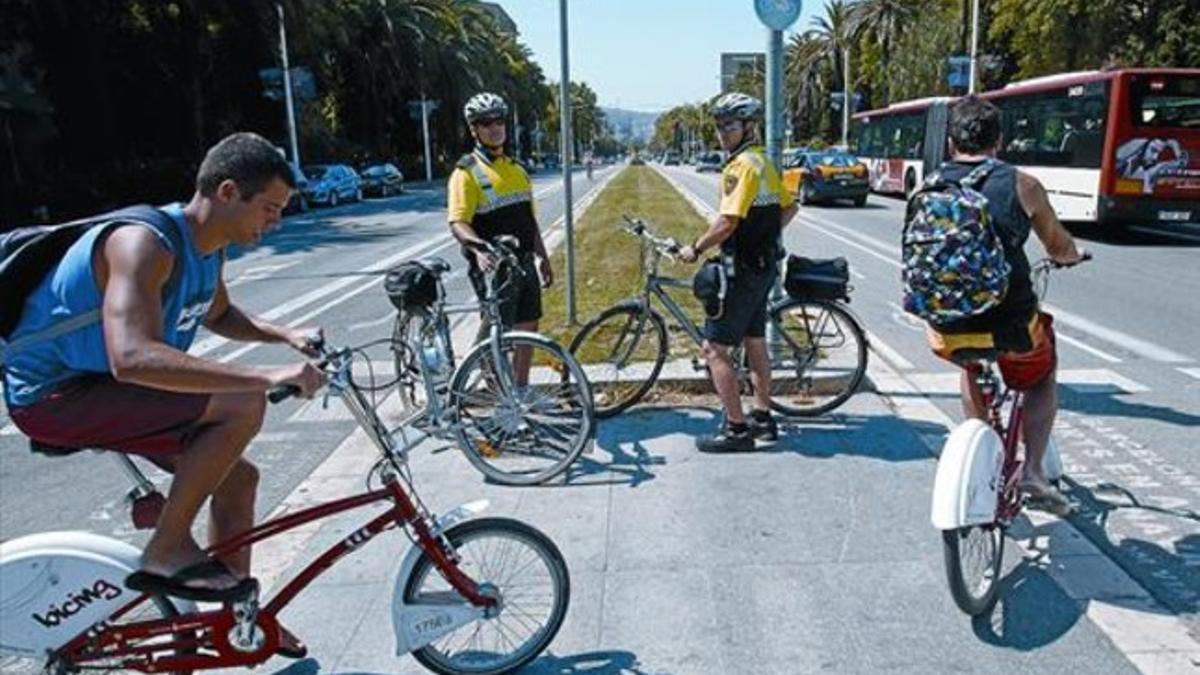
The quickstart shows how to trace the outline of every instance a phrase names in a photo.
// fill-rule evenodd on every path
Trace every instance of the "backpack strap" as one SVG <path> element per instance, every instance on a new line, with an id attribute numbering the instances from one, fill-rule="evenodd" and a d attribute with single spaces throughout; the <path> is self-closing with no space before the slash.
<path id="1" fill-rule="evenodd" d="M 170 275 L 162 290 L 163 299 L 177 286 L 182 275 L 182 266 L 179 262 L 180 254 L 184 245 L 183 233 L 174 219 L 159 209 L 146 205 L 136 205 L 103 216 L 94 226 L 98 227 L 118 222 L 136 222 L 150 225 L 157 231 L 165 235 L 172 246 L 172 253 L 175 257 Z M 23 348 L 33 344 L 54 339 L 68 333 L 99 323 L 102 319 L 101 310 L 98 308 L 66 319 L 37 332 L 25 335 L 15 340 L 9 341 L 0 338 L 0 369 L 2 369 L 8 356 Z"/>

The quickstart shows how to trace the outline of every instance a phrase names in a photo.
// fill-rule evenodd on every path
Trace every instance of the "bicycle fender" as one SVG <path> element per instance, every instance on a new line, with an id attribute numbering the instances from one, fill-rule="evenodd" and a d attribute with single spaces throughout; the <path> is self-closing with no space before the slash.
<path id="1" fill-rule="evenodd" d="M 423 550 L 414 545 L 407 552 L 395 579 L 393 592 L 392 611 L 393 628 L 396 639 L 396 655 L 404 655 L 465 624 L 457 623 L 466 613 L 459 610 L 466 608 L 482 613 L 481 609 L 471 606 L 464 601 L 462 606 L 448 605 L 440 606 L 441 612 L 431 612 L 428 606 L 406 604 L 404 600 L 405 587 Z M 485 511 L 489 505 L 489 500 L 477 500 L 456 507 L 437 517 L 434 535 L 444 533 L 452 527 Z M 476 619 L 472 613 L 470 620 Z M 445 627 L 444 632 L 437 632 Z"/>
<path id="2" fill-rule="evenodd" d="M 986 423 L 977 419 L 970 419 L 961 423 L 951 432 L 944 445 L 938 463 L 932 496 L 931 521 L 934 527 L 940 530 L 951 530 L 966 526 L 992 522 L 995 517 L 999 492 L 1002 488 L 1002 467 L 1004 451 L 1002 438 Z"/>
<path id="3" fill-rule="evenodd" d="M 57 531 L 31 535 L 0 543 L 0 650 L 30 655 L 42 655 L 63 645 L 130 602 L 140 594 L 124 587 L 124 577 L 140 568 L 141 551 L 131 545 L 108 537 L 81 531 Z M 182 612 L 196 611 L 193 603 L 172 598 L 172 603 Z"/>

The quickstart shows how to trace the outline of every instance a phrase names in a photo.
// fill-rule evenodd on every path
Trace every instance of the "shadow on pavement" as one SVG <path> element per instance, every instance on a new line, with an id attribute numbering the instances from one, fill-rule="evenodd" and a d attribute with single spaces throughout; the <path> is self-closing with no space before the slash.
<path id="1" fill-rule="evenodd" d="M 1200 528 L 1200 512 L 1187 508 L 1169 508 L 1141 502 L 1132 491 L 1114 483 L 1102 483 L 1091 489 L 1064 476 L 1069 496 L 1080 504 L 1079 513 L 1070 520 L 1089 540 L 1143 586 L 1162 605 L 1179 614 L 1200 614 L 1200 568 L 1196 564 L 1200 559 L 1200 534 L 1188 533 L 1175 539 L 1170 545 L 1173 550 L 1169 550 L 1159 543 L 1131 537 L 1112 537 L 1108 520 L 1119 511 L 1147 512 L 1178 518 L 1184 526 L 1189 522 Z"/>
<path id="2" fill-rule="evenodd" d="M 1168 246 L 1182 248 L 1191 248 L 1200 247 L 1200 240 L 1174 237 L 1169 229 L 1152 225 L 1136 231 L 1115 227 L 1097 228 L 1094 223 L 1066 223 L 1068 230 L 1076 237 L 1082 240 L 1108 244 L 1120 247 L 1161 247 Z M 1194 230 L 1181 233 L 1195 237 Z"/>
<path id="3" fill-rule="evenodd" d="M 1200 427 L 1200 415 L 1198 415 L 1161 406 L 1128 402 L 1118 397 L 1128 395 L 1120 390 L 1085 392 L 1074 391 L 1070 386 L 1060 386 L 1060 408 L 1090 415 L 1123 417 L 1139 419 L 1153 419 L 1177 426 L 1190 427 Z"/>
<path id="4" fill-rule="evenodd" d="M 1051 644 L 1066 634 L 1080 619 L 1084 612 L 1083 606 L 1065 595 L 1055 581 L 1042 569 L 1040 563 L 1023 559 L 1001 582 L 998 602 L 990 613 L 972 619 L 972 630 L 981 641 L 991 645 L 1022 651 L 1029 651 Z"/>
<path id="5" fill-rule="evenodd" d="M 548 654 L 542 656 L 524 668 L 520 672 L 530 675 L 648 675 L 651 674 L 638 668 L 639 662 L 636 655 L 627 651 L 616 650 L 589 652 L 566 656 Z"/>
<path id="6" fill-rule="evenodd" d="M 855 456 L 897 462 L 930 460 L 931 456 L 927 448 L 914 434 L 924 435 L 943 434 L 949 430 L 939 424 L 917 421 L 905 421 L 893 415 L 865 415 L 836 414 L 819 418 L 779 418 L 781 434 L 779 443 L 773 448 L 773 452 L 788 452 L 815 458 L 832 458 L 838 456 Z"/>

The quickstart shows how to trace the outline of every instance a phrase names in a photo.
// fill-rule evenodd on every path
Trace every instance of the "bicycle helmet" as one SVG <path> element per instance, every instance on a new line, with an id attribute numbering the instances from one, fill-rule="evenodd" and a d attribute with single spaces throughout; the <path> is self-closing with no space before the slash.
<path id="1" fill-rule="evenodd" d="M 482 92 L 471 97 L 464 106 L 463 113 L 467 123 L 473 123 L 481 119 L 507 116 L 508 107 L 503 98 L 498 95 L 488 92 Z"/>
<path id="2" fill-rule="evenodd" d="M 755 120 L 761 116 L 763 109 L 762 103 L 758 99 L 739 92 L 733 92 L 719 97 L 712 105 L 711 111 L 713 118 L 732 118 L 744 120 Z"/>

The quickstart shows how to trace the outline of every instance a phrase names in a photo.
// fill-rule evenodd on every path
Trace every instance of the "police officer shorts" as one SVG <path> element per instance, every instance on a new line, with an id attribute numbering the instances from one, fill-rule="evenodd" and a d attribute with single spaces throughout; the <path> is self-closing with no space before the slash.
<path id="1" fill-rule="evenodd" d="M 702 332 L 703 337 L 714 343 L 732 347 L 741 343 L 744 338 L 761 338 L 765 336 L 766 318 L 766 309 L 772 287 L 778 275 L 777 265 L 773 264 L 761 270 L 738 266 L 726 297 L 722 316 L 717 319 L 706 319 Z"/>
<path id="2" fill-rule="evenodd" d="M 509 330 L 514 324 L 538 321 L 542 315 L 541 286 L 533 254 L 521 254 L 520 263 L 521 274 L 512 269 L 504 268 L 498 272 L 496 282 L 500 287 L 500 314 L 504 328 Z M 472 265 L 469 274 L 470 280 L 478 298 L 482 302 L 486 296 L 485 276 Z"/>

